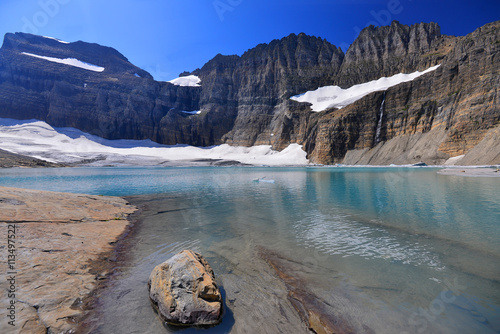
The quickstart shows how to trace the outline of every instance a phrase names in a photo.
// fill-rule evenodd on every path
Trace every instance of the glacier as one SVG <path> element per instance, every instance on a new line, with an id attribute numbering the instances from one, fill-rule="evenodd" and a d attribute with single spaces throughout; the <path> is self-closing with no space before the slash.
<path id="1" fill-rule="evenodd" d="M 171 146 L 159 144 L 150 140 L 130 140 L 126 139 L 114 140 L 109 140 L 72 128 L 55 128 L 40 120 L 17 120 L 5 118 L 0 118 L 0 148 L 10 152 L 34 157 L 52 162 L 94 166 L 186 165 L 201 164 L 196 161 L 211 160 L 237 161 L 243 164 L 276 166 L 297 165 L 307 165 L 309 162 L 301 145 L 297 144 L 292 144 L 282 151 L 274 151 L 270 145 L 261 145 L 249 147 L 233 146 L 226 144 L 207 147 L 197 147 L 180 144 Z"/>

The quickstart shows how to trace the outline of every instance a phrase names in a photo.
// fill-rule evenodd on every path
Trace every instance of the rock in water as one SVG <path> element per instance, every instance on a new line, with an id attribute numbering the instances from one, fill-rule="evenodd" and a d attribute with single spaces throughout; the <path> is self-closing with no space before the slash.
<path id="1" fill-rule="evenodd" d="M 149 277 L 148 286 L 151 301 L 158 312 L 167 323 L 173 325 L 214 325 L 220 323 L 223 307 L 221 293 L 215 281 L 214 273 L 207 261 L 201 255 L 190 250 L 184 250 L 166 261 L 156 266 Z"/>

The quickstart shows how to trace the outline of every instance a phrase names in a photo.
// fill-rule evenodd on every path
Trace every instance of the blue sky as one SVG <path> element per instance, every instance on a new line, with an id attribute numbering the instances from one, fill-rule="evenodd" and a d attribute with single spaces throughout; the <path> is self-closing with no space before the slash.
<path id="1" fill-rule="evenodd" d="M 361 29 L 369 24 L 386 25 L 395 19 L 405 24 L 434 21 L 440 24 L 442 33 L 450 35 L 464 35 L 485 24 L 500 19 L 500 0 L 479 0 L 473 1 L 447 0 L 335 0 L 192 0 L 0 0 L 0 34 L 20 31 L 55 37 L 69 42 L 81 40 L 113 47 L 122 53 L 134 64 L 148 71 L 158 80 L 169 80 L 175 78 L 183 71 L 191 71 L 201 66 L 218 53 L 239 55 L 260 43 L 267 43 L 274 39 L 301 32 L 324 38 L 345 50 L 356 37 Z"/>

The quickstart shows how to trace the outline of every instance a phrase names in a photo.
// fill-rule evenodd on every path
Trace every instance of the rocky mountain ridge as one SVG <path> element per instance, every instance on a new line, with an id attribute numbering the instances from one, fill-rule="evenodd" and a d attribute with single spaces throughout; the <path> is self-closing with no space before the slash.
<path id="1" fill-rule="evenodd" d="M 134 66 L 116 50 L 98 45 L 80 42 L 66 44 L 53 39 L 19 33 L 6 35 L 0 53 L 0 116 L 19 119 L 38 118 L 54 126 L 65 127 L 69 126 L 110 139 L 150 139 L 165 144 L 215 145 L 223 143 L 246 146 L 265 144 L 281 151 L 292 143 L 302 144 L 312 163 L 383 164 L 425 162 L 429 164 L 441 164 L 451 157 L 466 155 L 456 163 L 479 164 L 500 163 L 500 114 L 498 98 L 499 77 L 500 21 L 490 23 L 463 37 L 441 35 L 439 26 L 433 22 L 406 26 L 394 21 L 389 27 L 366 27 L 345 53 L 324 39 L 303 34 L 292 34 L 282 39 L 259 45 L 240 56 L 216 56 L 201 68 L 185 75 L 197 75 L 201 80 L 200 87 L 187 87 L 153 80 L 150 74 Z M 322 86 L 335 85 L 345 88 L 394 74 L 421 71 L 439 64 L 439 69 L 416 79 L 367 96 L 344 108 L 313 112 L 308 104 L 289 100 L 293 96 Z M 72 58 L 105 68 L 100 73 L 28 56 L 25 52 L 47 57 Z M 193 115 L 184 111 L 202 111 Z"/>

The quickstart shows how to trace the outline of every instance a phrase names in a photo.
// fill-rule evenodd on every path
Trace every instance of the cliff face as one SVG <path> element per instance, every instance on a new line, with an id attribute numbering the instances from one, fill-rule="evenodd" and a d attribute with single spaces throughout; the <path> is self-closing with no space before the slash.
<path id="1" fill-rule="evenodd" d="M 388 77 L 398 73 L 407 73 L 428 68 L 436 64 L 442 57 L 447 48 L 451 47 L 454 39 L 441 35 L 439 26 L 435 23 L 424 23 L 407 26 L 395 21 L 389 26 L 378 27 L 370 26 L 364 29 L 349 48 L 339 73 L 334 83 L 344 88 L 383 77 Z"/>
<path id="2" fill-rule="evenodd" d="M 499 163 L 500 143 L 492 140 L 500 124 L 500 112 L 498 96 L 500 60 L 498 56 L 500 49 L 500 21 L 487 25 L 464 37 L 436 37 L 432 43 L 433 48 L 412 58 L 411 62 L 428 65 L 441 64 L 438 69 L 413 81 L 395 86 L 386 91 L 381 128 L 381 143 L 376 143 L 375 138 L 384 92 L 374 93 L 340 111 L 327 111 L 318 122 L 318 133 L 314 141 L 317 147 L 311 154 L 313 160 L 324 162 L 342 162 L 350 164 L 365 164 L 410 163 L 422 161 L 432 164 L 441 164 L 451 157 L 467 154 L 488 136 L 490 145 L 488 154 L 479 159 L 471 160 L 465 156 L 461 163 L 487 164 Z"/>
<path id="3" fill-rule="evenodd" d="M 222 137 L 222 141 L 234 145 L 246 145 L 270 144 L 273 132 L 273 121 L 283 113 L 283 105 L 288 105 L 288 97 L 329 83 L 339 70 L 344 56 L 343 51 L 322 39 L 308 36 L 304 34 L 293 34 L 280 40 L 275 40 L 268 44 L 262 44 L 248 51 L 241 56 L 217 56 L 202 68 L 193 72 L 202 79 L 202 89 L 200 101 L 203 110 L 211 111 L 215 108 L 226 107 L 226 112 L 235 118 L 232 128 Z"/>
<path id="4" fill-rule="evenodd" d="M 499 78 L 500 21 L 483 26 L 465 37 L 441 36 L 438 24 L 416 24 L 410 27 L 394 22 L 388 27 L 366 27 L 346 53 L 323 39 L 300 34 L 259 45 L 240 56 L 217 56 L 202 67 L 190 73 L 201 78 L 201 87 L 187 87 L 154 81 L 148 73 L 136 67 L 114 49 L 81 42 L 65 44 L 55 40 L 26 34 L 7 34 L 0 52 L 0 116 L 20 119 L 35 118 L 43 120 L 54 126 L 71 126 L 107 138 L 151 139 L 164 144 L 182 143 L 203 146 L 224 143 L 247 146 L 270 143 L 275 149 L 282 149 L 293 143 L 302 144 L 312 162 L 320 163 L 379 164 L 423 162 L 439 165 L 449 158 L 465 154 L 462 161 L 475 164 L 500 163 L 500 144 L 497 139 L 500 116 L 498 96 Z M 366 96 L 345 108 L 313 112 L 308 104 L 291 101 L 290 97 L 322 86 L 337 85 L 344 88 L 396 74 L 420 71 L 439 64 L 439 68 L 416 79 Z M 23 52 L 49 57 L 78 59 L 104 68 L 102 73 L 55 63 L 23 54 Z M 197 115 L 189 115 L 181 111 L 202 111 Z"/>
<path id="5" fill-rule="evenodd" d="M 173 119 L 180 129 L 190 126 L 180 110 L 196 110 L 198 106 L 199 89 L 191 87 L 183 87 L 154 81 L 151 75 L 128 62 L 126 58 L 114 49 L 94 44 L 79 42 L 66 44 L 53 39 L 19 33 L 6 35 L 0 54 L 0 116 L 19 119 L 39 118 L 54 126 L 65 127 L 74 127 L 110 139 L 124 138 L 137 139 L 150 138 L 157 141 L 167 141 L 176 136 L 175 131 L 165 134 L 158 130 L 162 121 L 166 123 Z M 76 59 L 82 62 L 105 68 L 102 72 L 56 63 L 32 55 L 62 59 Z"/>
<path id="6" fill-rule="evenodd" d="M 181 143 L 200 146 L 206 146 L 225 142 L 242 145 L 251 145 L 266 142 L 261 135 L 263 131 L 269 136 L 268 128 L 276 105 L 286 100 L 292 94 L 324 84 L 337 72 L 343 57 L 343 52 L 324 40 L 304 35 L 291 35 L 279 41 L 260 45 L 240 57 L 218 55 L 202 68 L 193 72 L 202 79 L 202 87 L 187 87 L 154 81 L 150 74 L 130 64 L 126 58 L 115 50 L 95 44 L 80 42 L 66 44 L 56 40 L 27 34 L 6 34 L 0 54 L 0 116 L 21 119 L 37 118 L 55 126 L 71 126 L 107 138 L 151 139 L 164 144 L 174 144 Z M 25 53 L 62 59 L 73 58 L 105 68 L 102 73 L 56 63 L 24 54 Z M 200 115 L 191 115 L 181 112 L 202 110 Z"/>

